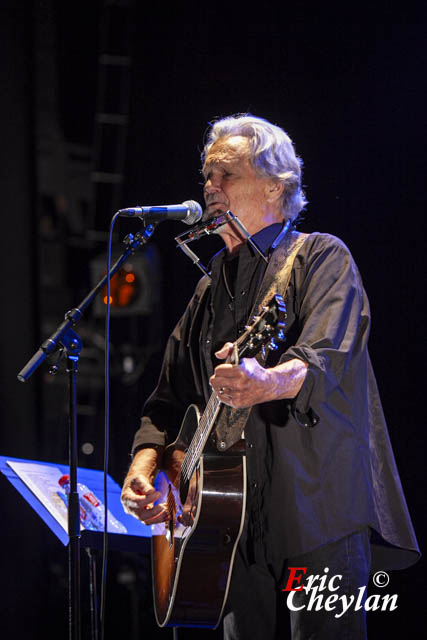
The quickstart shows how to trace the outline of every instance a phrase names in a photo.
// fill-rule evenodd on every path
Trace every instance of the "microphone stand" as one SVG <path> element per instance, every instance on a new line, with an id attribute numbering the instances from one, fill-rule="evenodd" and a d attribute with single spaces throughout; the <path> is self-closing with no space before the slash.
<path id="1" fill-rule="evenodd" d="M 69 446 L 70 488 L 68 507 L 69 563 L 69 640 L 81 640 L 80 591 L 80 519 L 79 496 L 77 490 L 77 409 L 77 377 L 79 356 L 82 348 L 82 341 L 73 329 L 83 316 L 83 312 L 92 302 L 98 293 L 133 253 L 149 242 L 157 223 L 148 225 L 142 230 L 134 235 L 129 233 L 123 241 L 127 248 L 111 268 L 109 273 L 104 276 L 82 301 L 78 306 L 65 313 L 65 319 L 45 342 L 40 347 L 19 373 L 17 377 L 19 381 L 24 382 L 29 378 L 48 356 L 59 350 L 60 354 L 57 363 L 50 368 L 49 372 L 53 374 L 57 372 L 59 362 L 65 353 L 67 357 L 67 372 L 69 376 Z M 104 520 L 107 522 L 107 513 Z"/>

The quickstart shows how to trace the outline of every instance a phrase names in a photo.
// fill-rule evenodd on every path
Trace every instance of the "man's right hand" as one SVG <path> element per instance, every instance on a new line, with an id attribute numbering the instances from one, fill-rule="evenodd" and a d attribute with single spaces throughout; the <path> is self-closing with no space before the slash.
<path id="1" fill-rule="evenodd" d="M 169 516 L 165 504 L 160 504 L 154 505 L 154 502 L 160 498 L 161 494 L 153 488 L 153 482 L 159 462 L 157 449 L 147 448 L 139 450 L 135 456 L 124 483 L 121 496 L 122 505 L 126 513 L 132 515 L 147 525 L 158 524 L 168 520 Z"/>

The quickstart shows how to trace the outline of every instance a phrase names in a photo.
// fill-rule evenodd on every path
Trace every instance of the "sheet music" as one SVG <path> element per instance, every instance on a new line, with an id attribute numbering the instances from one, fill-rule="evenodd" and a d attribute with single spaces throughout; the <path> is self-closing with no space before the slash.
<path id="1" fill-rule="evenodd" d="M 35 495 L 43 505 L 62 527 L 68 533 L 67 507 L 64 501 L 60 496 L 62 490 L 58 482 L 64 474 L 59 468 L 47 465 L 12 461 L 8 460 L 7 464 L 14 470 L 16 474 L 27 486 Z"/>

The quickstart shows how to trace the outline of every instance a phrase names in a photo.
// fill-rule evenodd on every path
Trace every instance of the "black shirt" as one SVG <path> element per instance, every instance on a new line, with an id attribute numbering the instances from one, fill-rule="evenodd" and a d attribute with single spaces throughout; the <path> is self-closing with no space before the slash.
<path id="1" fill-rule="evenodd" d="M 243 331 L 250 318 L 250 314 L 266 268 L 267 263 L 249 244 L 244 244 L 237 253 L 229 254 L 224 249 L 215 256 L 211 262 L 212 292 L 210 303 L 212 318 L 221 319 L 212 323 L 212 346 L 211 351 L 213 364 L 213 368 L 221 362 L 213 354 L 228 341 L 234 342 Z M 272 243 L 282 229 L 282 224 L 274 224 L 262 230 L 253 237 L 267 258 Z M 208 324 L 211 319 L 207 318 Z"/>
<path id="2" fill-rule="evenodd" d="M 347 248 L 339 239 L 326 234 L 312 233 L 297 253 L 286 297 L 287 311 L 286 341 L 279 352 L 271 355 L 264 365 L 268 367 L 296 357 L 308 363 L 308 371 L 304 383 L 295 401 L 276 401 L 254 407 L 245 430 L 248 463 L 247 468 L 249 491 L 249 533 L 252 540 L 260 541 L 269 562 L 273 564 L 314 549 L 368 526 L 373 530 L 373 566 L 383 569 L 404 567 L 415 562 L 418 556 L 417 545 L 396 468 L 367 349 L 370 320 L 369 306 L 357 268 Z M 247 319 L 265 268 L 264 261 L 246 244 L 240 248 L 234 291 L 233 309 L 228 308 L 229 296 L 222 277 L 222 265 L 226 255 L 223 251 L 212 260 L 212 282 L 202 278 L 186 311 L 169 339 L 157 388 L 146 402 L 140 428 L 135 437 L 134 450 L 145 443 L 163 444 L 174 441 L 187 405 L 193 403 L 203 407 L 210 395 L 209 378 L 213 371 L 212 350 L 238 332 Z M 277 233 L 275 229 L 267 228 L 254 236 L 260 246 L 267 251 Z"/>

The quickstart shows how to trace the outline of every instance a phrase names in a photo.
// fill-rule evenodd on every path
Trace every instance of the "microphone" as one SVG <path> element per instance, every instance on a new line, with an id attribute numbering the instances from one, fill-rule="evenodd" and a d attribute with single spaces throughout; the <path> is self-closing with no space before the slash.
<path id="1" fill-rule="evenodd" d="M 125 217 L 137 217 L 158 222 L 166 220 L 180 220 L 186 224 L 191 225 L 197 222 L 201 219 L 203 211 L 199 203 L 193 200 L 186 200 L 182 204 L 174 205 L 169 205 L 138 207 L 128 208 L 119 210 L 119 215 Z"/>

